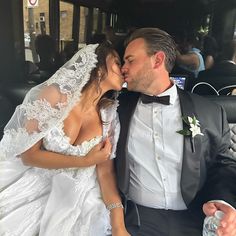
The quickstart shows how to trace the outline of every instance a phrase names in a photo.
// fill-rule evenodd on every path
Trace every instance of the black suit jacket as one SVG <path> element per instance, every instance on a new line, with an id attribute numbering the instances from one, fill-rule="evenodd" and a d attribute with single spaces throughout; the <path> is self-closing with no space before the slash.
<path id="1" fill-rule="evenodd" d="M 236 162 L 228 157 L 226 153 L 229 147 L 230 141 L 230 132 L 225 113 L 222 107 L 200 96 L 186 92 L 178 88 L 178 92 L 181 106 L 182 115 L 187 116 L 191 116 L 195 115 L 201 125 L 201 131 L 205 136 L 196 135 L 194 139 L 195 152 L 193 152 L 190 136 L 185 136 L 184 140 L 183 155 L 183 161 L 181 177 L 181 189 L 183 198 L 187 206 L 199 204 L 199 205 L 208 200 L 217 199 L 221 199 L 226 201 L 236 207 L 236 187 L 235 183 L 236 173 Z M 120 105 L 118 109 L 121 126 L 121 132 L 117 147 L 116 169 L 119 188 L 125 197 L 128 193 L 129 183 L 129 161 L 127 157 L 127 139 L 129 131 L 129 125 L 137 103 L 140 94 L 135 92 L 123 92 L 120 96 Z"/>

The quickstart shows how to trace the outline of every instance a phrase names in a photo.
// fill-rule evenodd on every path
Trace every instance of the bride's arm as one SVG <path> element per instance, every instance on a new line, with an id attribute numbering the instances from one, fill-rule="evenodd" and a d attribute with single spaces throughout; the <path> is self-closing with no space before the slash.
<path id="1" fill-rule="evenodd" d="M 24 165 L 50 169 L 70 168 L 77 167 L 85 167 L 100 163 L 105 161 L 109 159 L 110 150 L 109 143 L 106 141 L 103 143 L 98 144 L 93 148 L 90 151 L 86 156 L 82 157 L 59 154 L 59 153 L 43 150 L 41 148 L 42 144 L 42 140 L 38 142 L 29 149 L 23 153 L 21 154 L 21 158 Z"/>
<path id="2" fill-rule="evenodd" d="M 104 200 L 105 205 L 109 207 L 110 205 L 110 213 L 112 229 L 112 235 L 115 236 L 127 236 L 129 235 L 125 228 L 124 219 L 124 215 L 120 197 L 117 188 L 115 175 L 114 166 L 113 160 L 109 160 L 107 161 L 102 163 L 98 165 L 97 166 L 97 174 L 102 194 L 103 202 Z"/>
<path id="3" fill-rule="evenodd" d="M 43 144 L 41 139 L 26 151 L 21 154 L 21 158 L 24 165 L 37 167 L 49 169 L 54 169 L 80 167 L 86 167 L 101 163 L 109 159 L 110 149 L 110 142 L 106 140 L 106 141 L 95 146 L 88 152 L 86 156 L 81 157 L 77 156 L 66 155 L 42 149 Z M 72 110 L 67 118 L 63 121 L 63 130 L 67 137 L 69 137 L 71 144 L 75 142 L 77 138 L 81 128 L 81 121 L 79 116 Z M 33 132 L 33 131 L 37 130 L 38 126 L 38 122 L 35 119 L 26 121 L 26 128 L 29 133 Z"/>

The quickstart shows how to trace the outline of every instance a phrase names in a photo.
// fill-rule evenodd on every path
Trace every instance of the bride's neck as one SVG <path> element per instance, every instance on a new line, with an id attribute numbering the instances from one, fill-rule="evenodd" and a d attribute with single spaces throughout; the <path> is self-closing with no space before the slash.
<path id="1" fill-rule="evenodd" d="M 103 91 L 99 91 L 94 85 L 91 85 L 91 86 L 84 90 L 82 93 L 80 101 L 81 108 L 86 111 L 93 109 L 97 109 L 97 105 L 100 99 L 104 93 Z"/>

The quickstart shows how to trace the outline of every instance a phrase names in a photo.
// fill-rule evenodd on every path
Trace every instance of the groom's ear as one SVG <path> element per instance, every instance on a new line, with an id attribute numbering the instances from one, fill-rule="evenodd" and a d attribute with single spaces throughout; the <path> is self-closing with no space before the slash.
<path id="1" fill-rule="evenodd" d="M 165 60 L 165 53 L 163 51 L 159 51 L 157 52 L 153 55 L 154 59 L 153 61 L 154 63 L 154 68 L 159 68 L 162 64 L 163 66 L 163 64 Z"/>

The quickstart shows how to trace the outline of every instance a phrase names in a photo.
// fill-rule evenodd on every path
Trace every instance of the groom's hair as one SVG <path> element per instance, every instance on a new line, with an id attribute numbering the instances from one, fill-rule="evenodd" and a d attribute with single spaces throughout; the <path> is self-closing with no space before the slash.
<path id="1" fill-rule="evenodd" d="M 136 30 L 129 36 L 125 42 L 125 46 L 126 46 L 132 41 L 136 39 L 141 38 L 146 42 L 147 50 L 147 54 L 151 56 L 152 55 L 159 51 L 163 51 L 164 52 L 166 57 L 165 62 L 165 66 L 167 71 L 170 73 L 175 64 L 176 56 L 176 46 L 175 42 L 171 36 L 166 32 L 157 28 L 141 28 Z"/>

